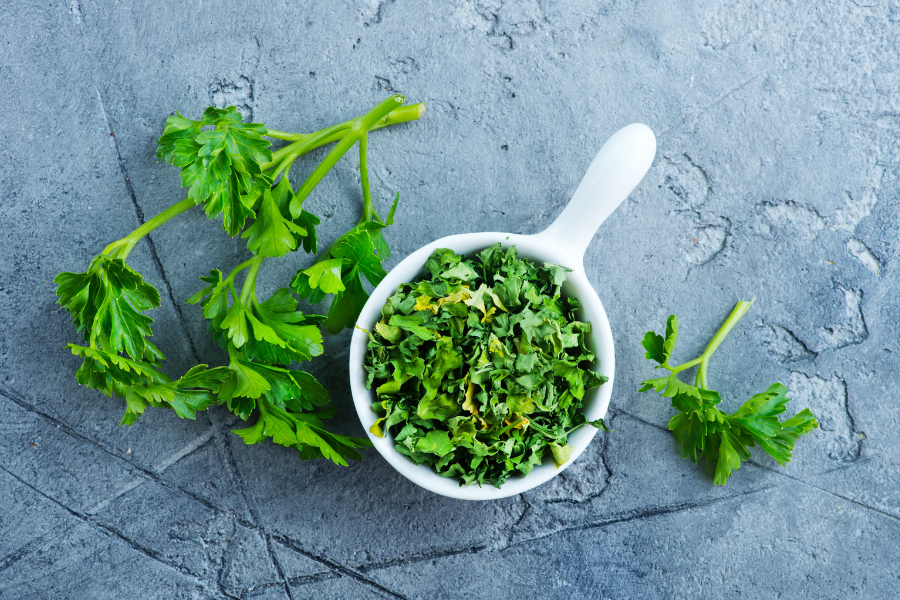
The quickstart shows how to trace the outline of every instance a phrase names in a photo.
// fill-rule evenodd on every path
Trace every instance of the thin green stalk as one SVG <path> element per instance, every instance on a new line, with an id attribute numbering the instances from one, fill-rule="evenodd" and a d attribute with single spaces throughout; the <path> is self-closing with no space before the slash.
<path id="1" fill-rule="evenodd" d="M 325 175 L 352 146 L 380 120 L 405 99 L 399 95 L 394 95 L 383 101 L 366 114 L 354 120 L 354 124 L 350 129 L 313 171 L 301 186 L 292 199 L 290 205 L 291 215 L 295 218 L 300 215 L 302 203 L 313 189 Z"/>
<path id="2" fill-rule="evenodd" d="M 294 159 L 307 153 L 312 150 L 342 138 L 347 130 L 351 128 L 351 122 L 346 123 L 337 124 L 311 134 L 304 134 L 302 138 L 297 141 L 274 152 L 272 160 L 260 166 L 264 170 L 268 170 L 277 165 L 286 157 L 290 156 Z"/>
<path id="3" fill-rule="evenodd" d="M 271 172 L 270 175 L 273 181 L 278 178 L 279 174 L 283 172 L 287 173 L 296 158 L 296 157 L 291 155 L 287 155 L 282 158 L 281 162 L 277 164 Z"/>
<path id="4" fill-rule="evenodd" d="M 401 106 L 394 109 L 371 127 L 370 131 L 401 123 L 419 119 L 424 115 L 426 108 L 424 103 Z M 266 136 L 293 142 L 304 142 L 313 137 L 327 131 L 331 132 L 321 144 L 325 144 L 342 138 L 340 132 L 331 131 L 336 129 L 345 130 L 352 126 L 355 118 L 311 134 L 284 132 L 267 128 Z"/>
<path id="5" fill-rule="evenodd" d="M 696 374 L 695 381 L 695 386 L 709 390 L 707 375 L 709 362 L 713 354 L 731 330 L 750 308 L 756 299 L 749 301 L 739 301 L 728 318 L 710 342 L 700 358 L 700 366 Z"/>
<path id="6" fill-rule="evenodd" d="M 282 132 L 277 130 L 266 128 L 266 136 L 274 138 L 289 141 L 293 141 L 291 142 L 302 140 L 308 136 L 307 134 Z"/>
<path id="7" fill-rule="evenodd" d="M 224 281 L 227 282 L 233 282 L 237 274 L 244 269 L 248 267 L 252 264 L 256 257 L 253 258 L 241 263 L 234 268 L 226 278 Z"/>
<path id="8" fill-rule="evenodd" d="M 671 367 L 670 369 L 673 373 L 677 373 L 690 368 L 699 364 L 702 360 L 702 356 L 682 364 L 675 367 Z"/>
<path id="9" fill-rule="evenodd" d="M 264 259 L 264 255 L 256 255 L 253 259 L 246 277 L 243 284 L 240 299 L 241 304 L 246 304 L 247 301 L 251 293 L 255 292 L 256 280 L 258 272 Z"/>
<path id="10" fill-rule="evenodd" d="M 367 166 L 367 134 L 363 134 L 359 139 L 359 149 L 360 171 L 361 183 L 364 201 L 364 205 L 360 223 L 365 223 L 372 219 L 374 208 L 372 203 Z"/>
<path id="11" fill-rule="evenodd" d="M 416 103 L 416 104 L 401 106 L 393 110 L 374 125 L 370 130 L 371 131 L 403 122 L 407 122 L 419 119 L 424 115 L 426 108 L 425 103 Z"/>
<path id="12" fill-rule="evenodd" d="M 561 435 L 554 436 L 551 432 L 538 425 L 533 422 L 535 421 L 529 421 L 528 427 L 532 428 L 546 437 L 554 441 L 566 435 L 566 436 L 580 427 L 581 425 L 577 426 L 571 430 Z"/>
<path id="13" fill-rule="evenodd" d="M 103 254 L 107 255 L 111 257 L 125 259 L 135 246 L 142 238 L 161 225 L 196 205 L 195 201 L 189 197 L 171 206 L 146 222 L 137 228 L 124 238 L 110 244 L 104 249 Z"/>
<path id="14" fill-rule="evenodd" d="M 280 165 L 281 161 L 288 155 L 292 156 L 292 160 L 304 155 L 314 149 L 341 140 L 357 119 L 353 119 L 329 127 L 311 134 L 293 133 L 288 133 L 275 130 L 268 130 L 267 136 L 293 142 L 273 153 L 272 161 L 261 166 L 265 171 Z M 425 106 L 422 102 L 414 105 L 401 106 L 393 110 L 368 129 L 370 131 L 421 118 L 425 111 Z"/>
<path id="15" fill-rule="evenodd" d="M 501 436 L 505 434 L 510 431 L 524 421 L 524 417 L 520 417 L 516 422 L 512 423 L 498 433 L 495 437 L 499 438 Z"/>

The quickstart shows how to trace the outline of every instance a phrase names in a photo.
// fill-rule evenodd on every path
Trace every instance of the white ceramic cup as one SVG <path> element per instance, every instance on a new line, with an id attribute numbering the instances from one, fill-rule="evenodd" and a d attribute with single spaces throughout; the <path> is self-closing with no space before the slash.
<path id="1" fill-rule="evenodd" d="M 590 426 L 581 427 L 569 436 L 568 441 L 573 450 L 569 460 L 558 469 L 548 457 L 526 476 L 512 476 L 499 489 L 491 485 L 460 486 L 456 479 L 442 477 L 426 465 L 416 465 L 395 450 L 393 438 L 388 431 L 383 439 L 368 431 L 378 417 L 371 406 L 377 399 L 374 391 L 365 388 L 366 373 L 363 366 L 368 340 L 365 330 L 374 331 L 374 326 L 381 318 L 381 308 L 400 284 L 411 282 L 424 273 L 424 262 L 439 248 L 449 248 L 461 255 L 470 256 L 499 241 L 504 247 L 517 246 L 519 256 L 541 263 L 550 262 L 573 269 L 563 287 L 563 294 L 577 298 L 582 306 L 578 318 L 593 325 L 587 344 L 598 358 L 593 369 L 609 378 L 607 382 L 585 394 L 582 412 L 589 421 L 605 417 L 614 382 L 614 344 L 607 316 L 601 303 L 584 272 L 583 255 L 597 229 L 639 183 L 651 165 L 656 151 L 656 137 L 646 125 L 635 123 L 620 129 L 603 146 L 591 164 L 570 202 L 556 220 L 544 231 L 533 236 L 493 232 L 464 234 L 445 237 L 424 246 L 401 261 L 375 289 L 362 310 L 352 337 L 349 356 L 351 392 L 358 415 L 377 451 L 400 473 L 415 483 L 433 492 L 458 499 L 477 500 L 497 499 L 522 493 L 554 477 L 574 462 L 591 441 L 597 430 Z"/>

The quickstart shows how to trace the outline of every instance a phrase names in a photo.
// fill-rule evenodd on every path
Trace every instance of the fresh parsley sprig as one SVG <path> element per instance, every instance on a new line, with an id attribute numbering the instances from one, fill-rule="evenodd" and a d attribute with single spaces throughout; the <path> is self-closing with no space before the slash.
<path id="1" fill-rule="evenodd" d="M 353 323 L 366 297 L 359 274 L 376 284 L 385 273 L 380 263 L 390 252 L 380 230 L 392 223 L 397 197 L 385 222 L 374 210 L 368 181 L 366 140 L 370 130 L 420 118 L 424 105 L 403 106 L 404 98 L 395 94 L 359 117 L 310 134 L 287 133 L 270 129 L 259 123 L 244 123 L 237 108 L 208 108 L 197 121 L 177 114 L 170 117 L 158 142 L 157 158 L 178 167 L 188 196 L 140 226 L 126 237 L 108 245 L 90 264 L 86 273 L 62 273 L 55 278 L 60 304 L 68 310 L 88 346 L 69 344 L 70 350 L 83 361 L 76 375 L 79 383 L 127 401 L 122 424 L 132 424 L 148 406 L 170 408 L 186 419 L 215 403 L 223 404 L 245 421 L 256 411 L 258 418 L 252 427 L 236 431 L 248 444 L 270 437 L 276 443 L 297 449 L 302 458 L 324 457 L 345 466 L 348 459 L 360 458 L 358 448 L 370 445 L 369 440 L 333 434 L 324 429 L 324 420 L 331 416 L 328 392 L 308 373 L 291 366 L 323 354 L 320 324 L 325 320 L 333 332 Z M 162 371 L 163 354 L 150 340 L 152 319 L 145 313 L 160 305 L 159 292 L 125 262 L 137 243 L 152 230 L 196 205 L 203 205 L 208 219 L 221 215 L 224 230 L 233 237 L 241 233 L 253 258 L 233 268 L 226 277 L 217 268 L 201 279 L 208 285 L 187 300 L 201 306 L 211 335 L 229 354 L 229 366 L 211 368 L 199 364 L 175 381 Z M 257 297 L 256 280 L 265 260 L 300 250 L 317 253 L 316 216 L 302 208 L 303 201 L 339 159 L 358 142 L 363 196 L 363 214 L 359 224 L 339 238 L 317 264 L 339 261 L 339 285 L 329 285 L 327 275 L 316 277 L 316 302 L 335 294 L 328 318 L 297 311 L 298 300 L 288 288 L 281 288 L 265 301 Z M 295 193 L 286 174 L 294 161 L 313 149 L 338 142 Z M 290 143 L 273 153 L 266 137 L 286 140 Z"/>
<path id="2" fill-rule="evenodd" d="M 654 389 L 664 397 L 671 398 L 672 406 L 680 412 L 670 420 L 668 427 L 682 447 L 682 456 L 696 463 L 699 455 L 716 464 L 714 483 L 722 486 L 742 462 L 751 459 L 749 448 L 758 445 L 784 467 L 791 459 L 793 447 L 797 439 L 819 426 L 816 418 L 807 407 L 786 421 L 780 421 L 778 416 L 786 410 L 788 388 L 780 383 L 774 383 L 764 392 L 755 395 L 730 415 L 717 408 L 721 401 L 719 393 L 710 389 L 708 381 L 708 368 L 711 357 L 723 340 L 752 305 L 753 301 L 740 301 L 701 355 L 692 360 L 673 367 L 669 364 L 679 331 L 679 322 L 674 314 L 668 318 L 665 335 L 647 332 L 642 344 L 646 350 L 645 357 L 660 364 L 655 368 L 669 370 L 668 376 L 643 381 L 639 392 L 645 392 Z M 685 383 L 677 377 L 679 372 L 698 366 L 693 386 Z"/>

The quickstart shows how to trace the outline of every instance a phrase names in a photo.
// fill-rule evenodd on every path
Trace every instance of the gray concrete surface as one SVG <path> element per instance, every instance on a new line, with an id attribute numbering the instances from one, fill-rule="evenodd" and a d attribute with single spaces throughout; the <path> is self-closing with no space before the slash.
<path id="1" fill-rule="evenodd" d="M 303 2 L 105 2 L 97 0 L 5 0 L 0 7 L 0 463 L 0 598 L 292 598 L 900 598 L 900 274 L 897 245 L 900 163 L 900 5 L 895 0 L 794 2 L 408 0 Z M 586 255 L 586 268 L 609 314 L 617 345 L 617 380 L 609 418 L 616 432 L 600 437 L 564 475 L 520 497 L 478 504 L 440 498 L 405 481 L 374 452 L 347 468 L 297 460 L 292 451 L 269 444 L 247 447 L 229 431 L 236 419 L 217 408 L 186 421 L 153 409 L 130 428 L 118 426 L 124 404 L 76 385 L 76 361 L 62 347 L 78 337 L 55 299 L 52 277 L 61 270 L 81 270 L 103 246 L 183 196 L 175 169 L 155 162 L 154 143 L 172 110 L 195 116 L 208 104 L 236 103 L 279 130 L 306 131 L 355 115 L 394 90 L 429 106 L 422 121 L 372 135 L 370 164 L 379 207 L 398 189 L 402 204 L 388 236 L 396 261 L 436 237 L 481 229 L 537 233 L 560 212 L 594 154 L 613 131 L 632 121 L 646 122 L 659 136 L 658 158 L 641 186 L 602 228 Z M 758 301 L 718 353 L 710 375 L 731 409 L 774 379 L 790 385 L 795 408 L 812 407 L 823 426 L 798 444 L 794 462 L 784 469 L 762 456 L 741 468 L 725 488 L 713 488 L 710 473 L 681 459 L 665 426 L 673 411 L 666 401 L 636 392 L 636 383 L 651 373 L 639 347 L 642 334 L 676 311 L 682 321 L 681 357 L 700 350 L 739 298 Z M 154 233 L 129 259 L 163 294 L 154 335 L 175 373 L 198 361 L 222 364 L 198 310 L 183 303 L 211 267 L 229 268 L 245 257 L 244 247 L 195 210 Z M 353 158 L 343 161 L 307 202 L 324 220 L 319 237 L 328 242 L 356 220 L 360 204 Z M 333 426 L 361 436 L 346 382 L 347 335 L 338 335 L 310 368 L 329 388 L 341 412 Z M 265 286 L 282 285 L 307 257 L 292 256 L 266 265 Z M 311 166 L 304 161 L 291 174 L 298 183 Z"/>

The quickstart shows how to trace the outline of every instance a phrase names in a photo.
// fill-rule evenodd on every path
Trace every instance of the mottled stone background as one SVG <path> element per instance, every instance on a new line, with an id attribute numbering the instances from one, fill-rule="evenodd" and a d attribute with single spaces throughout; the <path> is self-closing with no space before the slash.
<path id="1" fill-rule="evenodd" d="M 895 0 L 762 2 L 566 0 L 220 1 L 3 0 L 0 10 L 0 573 L 1 598 L 291 598 L 895 598 L 900 596 L 900 285 L 897 244 L 900 164 L 900 4 Z M 198 115 L 205 106 L 234 104 L 280 130 L 307 131 L 359 114 L 394 90 L 429 106 L 423 120 L 371 135 L 370 164 L 379 208 L 399 189 L 402 203 L 388 237 L 396 261 L 438 236 L 481 230 L 537 233 L 559 214 L 600 145 L 617 128 L 638 120 L 659 136 L 658 158 L 638 189 L 603 226 L 586 254 L 586 269 L 609 314 L 617 346 L 617 378 L 609 417 L 615 433 L 598 436 L 574 466 L 545 486 L 501 502 L 471 503 L 438 497 L 404 480 L 373 451 L 348 468 L 297 460 L 294 452 L 268 443 L 249 447 L 228 431 L 236 420 L 221 408 L 184 422 L 168 411 L 151 410 L 131 428 L 118 426 L 124 403 L 76 385 L 76 361 L 63 347 L 79 338 L 54 298 L 54 274 L 84 269 L 93 254 L 184 195 L 175 169 L 155 162 L 155 143 L 170 112 Z M 710 377 L 731 410 L 775 379 L 790 385 L 794 408 L 811 407 L 822 427 L 800 443 L 788 468 L 758 455 L 723 488 L 713 487 L 710 470 L 682 460 L 665 425 L 674 411 L 666 401 L 635 389 L 652 372 L 639 347 L 642 334 L 676 311 L 682 322 L 681 358 L 700 351 L 738 299 L 757 302 L 717 354 Z M 164 293 L 154 335 L 175 374 L 198 362 L 223 363 L 197 308 L 184 303 L 209 268 L 230 268 L 246 257 L 244 247 L 195 210 L 156 232 L 132 254 L 134 266 Z M 323 219 L 319 237 L 327 243 L 357 220 L 360 205 L 355 158 L 347 157 L 307 201 Z M 326 353 L 310 367 L 334 394 L 340 431 L 363 435 L 348 398 L 346 334 L 327 339 Z M 267 262 L 263 277 L 271 290 L 312 259 L 295 255 Z M 299 183 L 320 153 L 296 165 L 291 177 Z"/>

